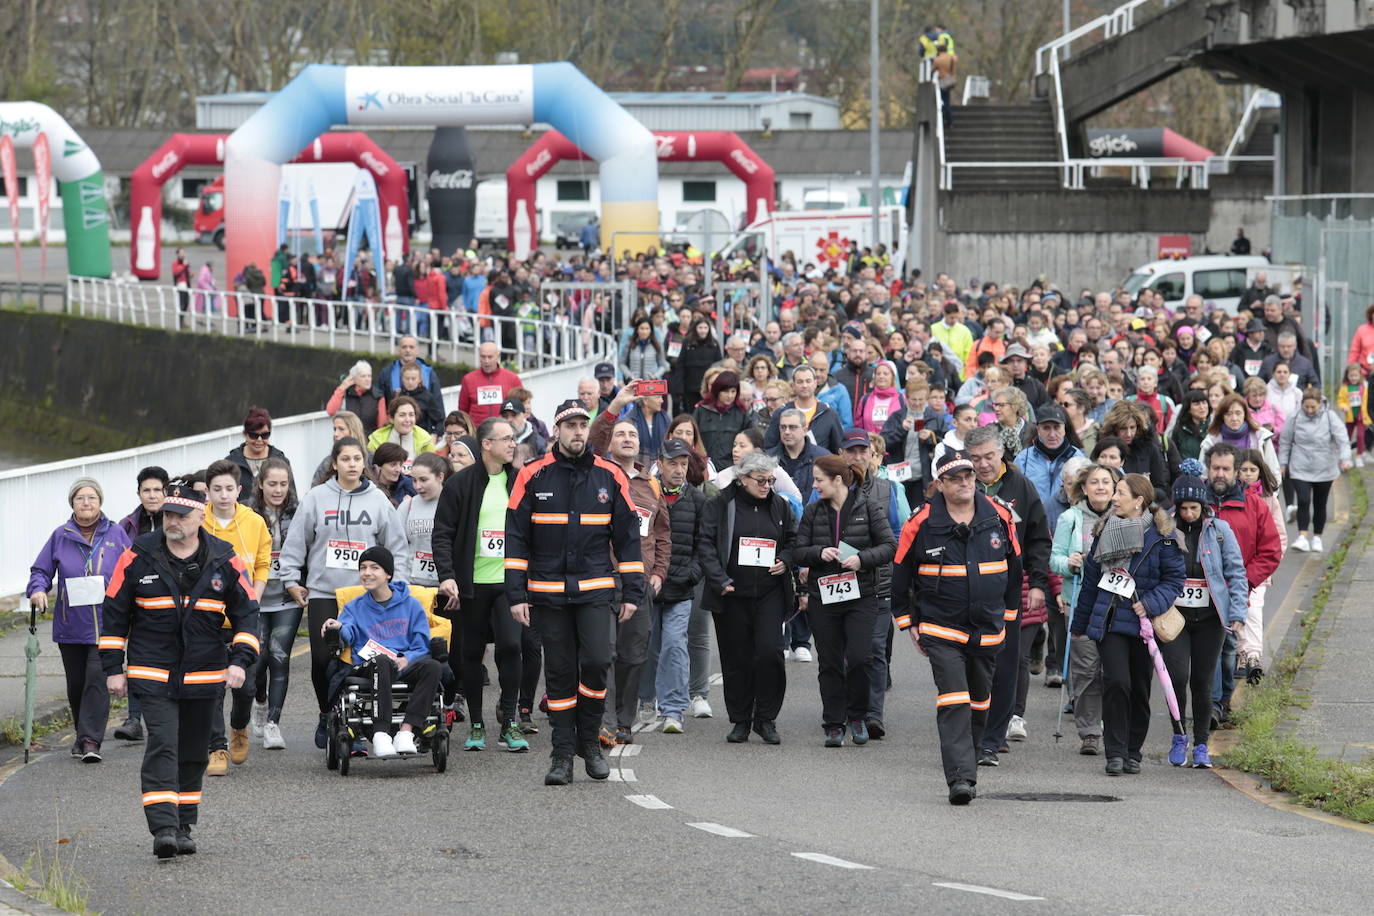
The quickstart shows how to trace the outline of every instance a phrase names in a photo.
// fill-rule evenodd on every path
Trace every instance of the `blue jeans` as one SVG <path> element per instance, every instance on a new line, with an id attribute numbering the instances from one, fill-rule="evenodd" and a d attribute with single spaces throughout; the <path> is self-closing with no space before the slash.
<path id="1" fill-rule="evenodd" d="M 399 308 L 406 306 L 413 306 L 417 303 L 413 297 L 403 296 L 397 295 L 394 303 L 398 307 L 395 313 L 395 319 L 396 331 L 399 333 L 408 333 L 410 329 L 410 311 Z"/>
<path id="2" fill-rule="evenodd" d="M 651 642 L 650 659 L 654 666 L 652 679 L 660 713 L 681 718 L 688 706 L 688 690 L 689 668 L 687 634 L 692 605 L 691 599 L 672 603 L 655 601 L 653 607 L 653 620 L 654 630 Z"/>
<path id="3" fill-rule="evenodd" d="M 810 648 L 811 636 L 811 631 L 806 611 L 798 611 L 795 616 L 785 623 L 785 647 L 792 650 L 803 647 Z"/>
<path id="4" fill-rule="evenodd" d="M 879 603 L 879 612 L 876 619 L 871 647 L 870 659 L 868 663 L 870 682 L 868 716 L 882 720 L 888 681 L 888 663 L 887 656 L 889 636 L 893 626 L 890 598 L 880 598 Z"/>
<path id="5" fill-rule="evenodd" d="M 1219 715 L 1224 701 L 1228 704 L 1235 688 L 1235 671 L 1237 648 L 1237 635 L 1228 628 L 1226 632 L 1222 650 L 1218 665 L 1217 675 L 1213 682 L 1212 695 L 1213 710 Z"/>

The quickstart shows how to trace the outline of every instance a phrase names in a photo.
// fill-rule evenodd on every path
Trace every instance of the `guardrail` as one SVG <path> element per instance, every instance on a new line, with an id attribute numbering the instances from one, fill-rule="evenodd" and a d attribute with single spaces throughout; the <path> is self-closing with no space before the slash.
<path id="1" fill-rule="evenodd" d="M 1150 187 L 1152 171 L 1156 169 L 1175 169 L 1175 187 L 1183 187 L 1186 181 L 1192 188 L 1207 188 L 1207 163 L 1175 158 L 1099 158 L 1095 159 L 1072 159 L 1065 161 L 1003 161 L 981 162 L 944 162 L 941 168 L 941 190 L 952 190 L 954 186 L 954 171 L 966 169 L 1055 169 L 1060 171 L 1062 187 L 1072 190 L 1083 190 L 1087 187 L 1084 174 L 1114 167 L 1130 169 L 1131 186 L 1146 189 Z"/>
<path id="2" fill-rule="evenodd" d="M 393 352 L 397 337 L 413 333 L 431 358 L 474 364 L 476 346 L 492 340 L 500 346 L 502 362 L 525 371 L 571 362 L 587 362 L 614 357 L 599 332 L 617 328 L 618 297 L 634 295 L 634 283 L 545 283 L 540 317 L 484 315 L 458 310 L 433 310 L 425 306 L 300 298 L 214 290 L 199 291 L 120 280 L 71 277 L 67 283 L 66 310 L 75 314 L 172 331 L 246 337 L 307 346 L 378 353 Z"/>
<path id="3" fill-rule="evenodd" d="M 1112 11 L 1062 35 L 1037 49 L 1035 75 L 1043 75 L 1048 71 L 1050 58 L 1059 59 L 1061 51 L 1067 57 L 1073 42 L 1100 31 L 1102 39 L 1110 39 L 1133 30 L 1135 25 L 1135 13 L 1141 6 L 1161 0 L 1130 0 Z M 1162 0 L 1164 6 L 1169 4 L 1170 0 Z"/>
<path id="4" fill-rule="evenodd" d="M 18 307 L 36 303 L 40 311 L 49 311 L 50 300 L 55 307 L 50 310 L 60 310 L 64 306 L 67 291 L 65 285 L 59 281 L 40 282 L 16 280 L 0 280 L 0 307 Z"/>

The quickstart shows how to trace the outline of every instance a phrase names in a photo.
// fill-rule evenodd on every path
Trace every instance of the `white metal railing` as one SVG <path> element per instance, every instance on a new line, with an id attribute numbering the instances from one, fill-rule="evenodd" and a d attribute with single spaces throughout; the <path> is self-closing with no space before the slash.
<path id="1" fill-rule="evenodd" d="M 961 105 L 967 106 L 971 99 L 979 98 L 984 99 L 990 98 L 990 81 L 987 76 L 977 75 L 971 75 L 964 78 L 964 86 Z"/>
<path id="2" fill-rule="evenodd" d="M 1221 156 L 1209 156 L 1205 161 L 1208 174 L 1229 174 L 1233 166 L 1248 163 L 1267 163 L 1272 165 L 1276 160 L 1274 155 L 1223 155 Z"/>
<path id="3" fill-rule="evenodd" d="M 1052 96 L 1052 103 L 1055 122 L 1056 139 L 1059 147 L 1060 157 L 1065 162 L 1069 161 L 1067 130 L 1062 91 L 1062 84 L 1059 65 L 1058 54 L 1051 56 L 1050 73 L 1053 91 Z"/>
<path id="4" fill-rule="evenodd" d="M 68 279 L 67 310 L 79 315 L 182 332 L 239 336 L 314 347 L 379 353 L 392 352 L 398 335 L 413 334 L 430 357 L 456 363 L 475 364 L 475 349 L 480 342 L 495 341 L 501 349 L 502 362 L 522 370 L 538 369 L 567 362 L 589 362 L 613 357 L 614 340 L 603 332 L 621 325 L 617 310 L 586 312 L 608 301 L 634 295 L 634 283 L 546 283 L 540 292 L 542 318 L 475 314 L 460 310 L 433 310 L 425 306 L 312 299 L 214 290 L 198 291 L 126 281 L 73 276 Z"/>
<path id="5" fill-rule="evenodd" d="M 1151 186 L 1151 173 L 1157 169 L 1175 169 L 1175 187 L 1182 187 L 1186 184 L 1199 189 L 1208 187 L 1207 176 L 1207 163 L 1177 158 L 1092 158 L 1060 161 L 944 162 L 941 168 L 941 190 L 951 190 L 954 186 L 954 174 L 955 170 L 998 169 L 1055 169 L 1059 171 L 1062 187 L 1072 190 L 1085 190 L 1087 173 L 1092 173 L 1095 177 L 1103 168 L 1128 168 L 1131 185 L 1146 190 Z"/>
<path id="6" fill-rule="evenodd" d="M 1266 89 L 1257 89 L 1250 94 L 1240 120 L 1220 158 L 1228 159 L 1236 155 L 1252 133 L 1255 121 L 1262 110 L 1278 108 L 1282 104 L 1277 93 Z"/>
<path id="7" fill-rule="evenodd" d="M 1060 36 L 1036 50 L 1036 76 L 1047 73 L 1050 58 L 1059 58 L 1062 52 L 1066 57 L 1073 42 L 1100 31 L 1102 39 L 1110 39 L 1134 30 L 1136 10 L 1147 3 L 1160 2 L 1160 0 L 1130 0 L 1114 10 Z M 1164 5 L 1168 5 L 1172 0 L 1163 0 Z"/>
<path id="8" fill-rule="evenodd" d="M 935 99 L 935 145 L 937 153 L 937 162 L 940 169 L 941 181 L 941 190 L 949 190 L 944 183 L 944 167 L 947 162 L 946 144 L 944 126 L 945 115 L 943 98 L 938 85 L 938 78 L 935 74 L 932 58 L 923 58 L 920 63 L 918 74 L 918 81 L 931 83 L 934 90 L 933 94 Z"/>

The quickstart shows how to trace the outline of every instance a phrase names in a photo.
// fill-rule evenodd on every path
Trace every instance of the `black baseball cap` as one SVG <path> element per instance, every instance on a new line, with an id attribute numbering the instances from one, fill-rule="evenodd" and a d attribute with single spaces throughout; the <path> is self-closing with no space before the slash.
<path id="1" fill-rule="evenodd" d="M 173 484 L 169 489 L 163 504 L 163 511 L 179 515 L 186 515 L 198 509 L 204 509 L 206 503 L 205 495 L 194 489 L 191 485 L 180 481 Z"/>
<path id="2" fill-rule="evenodd" d="M 660 452 L 660 459 L 673 459 L 691 456 L 691 449 L 683 440 L 676 438 L 670 438 L 663 441 Z"/>
<path id="3" fill-rule="evenodd" d="M 510 398 L 505 401 L 502 406 L 500 412 L 501 414 L 512 413 L 524 414 L 527 412 L 524 403 L 520 399 Z"/>
<path id="4" fill-rule="evenodd" d="M 1061 425 L 1066 425 L 1066 416 L 1063 409 L 1053 404 L 1045 404 L 1036 411 L 1036 426 L 1047 423 L 1057 423 Z"/>
<path id="5" fill-rule="evenodd" d="M 596 364 L 594 371 L 594 377 L 598 379 L 607 378 L 614 378 L 616 373 L 613 364 L 606 362 Z"/>

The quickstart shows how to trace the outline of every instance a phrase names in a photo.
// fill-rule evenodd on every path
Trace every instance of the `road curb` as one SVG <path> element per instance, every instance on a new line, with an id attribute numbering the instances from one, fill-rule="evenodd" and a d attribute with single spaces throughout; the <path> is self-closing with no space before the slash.
<path id="1" fill-rule="evenodd" d="M 35 732 L 41 727 L 46 727 L 59 720 L 68 712 L 68 704 L 66 698 L 54 698 L 47 701 L 40 701 L 36 704 L 34 722 Z M 10 742 L 4 736 L 0 734 L 0 749 L 13 748 L 22 751 L 22 742 Z M 16 716 L 22 728 L 23 714 L 22 708 Z M 7 719 L 10 714 L 4 714 Z M 37 742 L 44 739 L 36 739 Z"/>
<path id="2" fill-rule="evenodd" d="M 9 882 L 7 877 L 18 873 L 9 862 L 0 856 L 0 885 L 0 905 L 31 916 L 71 916 L 65 911 L 54 907 L 24 892 Z"/>

